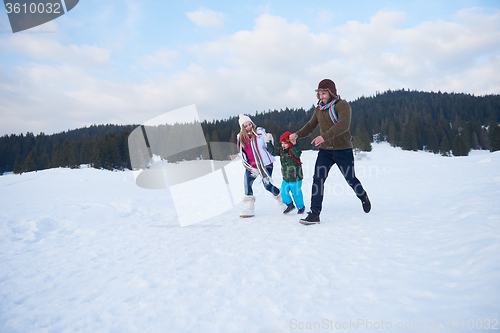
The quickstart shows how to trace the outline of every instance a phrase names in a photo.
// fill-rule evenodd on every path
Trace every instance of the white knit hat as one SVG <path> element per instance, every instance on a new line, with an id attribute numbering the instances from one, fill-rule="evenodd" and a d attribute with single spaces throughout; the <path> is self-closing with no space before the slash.
<path id="1" fill-rule="evenodd" d="M 249 121 L 253 123 L 253 122 L 250 117 L 243 114 L 240 114 L 239 117 L 239 122 L 240 128 L 245 122 Z"/>

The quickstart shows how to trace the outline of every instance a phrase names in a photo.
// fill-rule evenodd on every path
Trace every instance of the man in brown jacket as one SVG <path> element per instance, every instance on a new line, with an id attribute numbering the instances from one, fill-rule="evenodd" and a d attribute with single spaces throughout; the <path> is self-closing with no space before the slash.
<path id="1" fill-rule="evenodd" d="M 312 143 L 319 147 L 313 179 L 311 202 L 311 210 L 306 218 L 300 220 L 301 223 L 307 225 L 320 223 L 319 216 L 321 212 L 324 193 L 324 185 L 331 167 L 336 163 L 347 182 L 353 189 L 356 195 L 362 202 L 363 210 L 367 213 L 371 210 L 371 205 L 366 192 L 355 174 L 352 140 L 350 132 L 351 110 L 349 103 L 343 100 L 338 96 L 334 82 L 329 79 L 325 79 L 320 82 L 316 91 L 319 102 L 310 121 L 300 130 L 290 135 L 290 140 L 294 143 L 297 138 L 301 138 L 309 136 L 319 124 L 320 130 L 320 136 L 313 139 Z"/>

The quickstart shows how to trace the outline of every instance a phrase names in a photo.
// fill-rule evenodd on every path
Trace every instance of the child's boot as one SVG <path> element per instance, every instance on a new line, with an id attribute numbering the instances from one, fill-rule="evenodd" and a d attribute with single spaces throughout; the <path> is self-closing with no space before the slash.
<path id="1" fill-rule="evenodd" d="M 294 203 L 293 205 L 293 201 L 292 203 L 288 204 L 286 208 L 283 212 L 283 214 L 287 214 L 294 210 L 295 208 Z"/>

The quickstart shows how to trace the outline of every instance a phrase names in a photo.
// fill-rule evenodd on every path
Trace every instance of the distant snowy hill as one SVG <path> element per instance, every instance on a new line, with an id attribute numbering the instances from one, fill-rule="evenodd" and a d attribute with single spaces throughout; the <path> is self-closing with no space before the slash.
<path id="1" fill-rule="evenodd" d="M 256 197 L 254 218 L 242 219 L 237 216 L 242 205 L 213 219 L 181 228 L 168 190 L 146 190 L 136 186 L 131 172 L 114 172 L 85 168 L 77 170 L 57 169 L 0 177 L 0 332 L 255 332 L 390 331 L 469 332 L 500 328 L 500 152 L 471 151 L 470 156 L 449 158 L 422 152 L 409 152 L 383 144 L 374 144 L 372 152 L 358 155 L 356 171 L 372 202 L 372 211 L 367 215 L 336 167 L 331 170 L 320 225 L 302 226 L 297 214 L 282 216 L 276 203 L 258 181 L 254 185 Z M 316 152 L 306 151 L 303 155 L 305 177 L 303 189 L 307 209 L 310 203 L 311 181 Z M 276 185 L 281 183 L 279 162 L 275 162 L 274 178 Z M 210 189 L 199 189 L 210 197 Z"/>

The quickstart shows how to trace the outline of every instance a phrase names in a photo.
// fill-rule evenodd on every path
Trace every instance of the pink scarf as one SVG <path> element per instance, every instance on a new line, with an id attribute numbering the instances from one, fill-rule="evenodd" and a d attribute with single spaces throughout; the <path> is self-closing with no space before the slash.
<path id="1" fill-rule="evenodd" d="M 252 175 L 255 179 L 259 175 L 261 175 L 263 182 L 267 184 L 271 182 L 271 178 L 266 169 L 263 162 L 257 147 L 257 137 L 255 136 L 250 143 L 251 149 L 257 168 L 254 168 L 248 161 L 242 160 L 244 166 Z M 240 145 L 240 151 L 242 151 L 241 143 Z"/>

